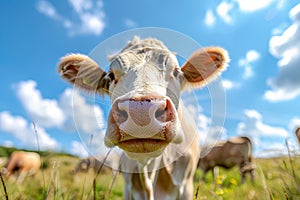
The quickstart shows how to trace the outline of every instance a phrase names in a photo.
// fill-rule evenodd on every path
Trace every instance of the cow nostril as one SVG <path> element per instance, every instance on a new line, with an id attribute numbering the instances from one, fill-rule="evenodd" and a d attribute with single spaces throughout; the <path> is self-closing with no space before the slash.
<path id="1" fill-rule="evenodd" d="M 163 104 L 165 105 L 161 107 L 155 112 L 155 118 L 159 121 L 164 122 L 168 122 L 174 120 L 174 111 L 173 111 L 171 102 L 169 100 L 165 100 L 167 101 Z"/>
<path id="2" fill-rule="evenodd" d="M 116 120 L 117 124 L 120 124 L 124 122 L 128 119 L 128 113 L 124 110 L 119 108 L 119 106 L 117 106 L 115 111 L 114 114 L 115 122 Z"/>
<path id="3" fill-rule="evenodd" d="M 155 114 L 156 119 L 157 119 L 162 122 L 165 122 L 167 118 L 167 114 L 166 110 L 167 112 L 167 107 L 163 108 L 161 108 L 156 111 Z"/>

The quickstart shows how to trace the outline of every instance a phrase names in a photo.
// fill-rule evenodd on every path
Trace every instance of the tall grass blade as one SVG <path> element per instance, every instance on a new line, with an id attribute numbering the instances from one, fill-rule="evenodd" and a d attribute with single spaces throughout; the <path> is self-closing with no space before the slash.
<path id="1" fill-rule="evenodd" d="M 112 182 L 110 186 L 109 193 L 108 191 L 107 197 L 109 197 L 110 196 L 114 185 L 117 177 L 119 173 L 120 172 L 116 172 L 114 175 Z"/>
<path id="2" fill-rule="evenodd" d="M 39 153 L 41 152 L 39 140 L 39 138 L 35 122 L 33 120 L 32 122 L 34 131 L 37 143 L 37 149 Z M 42 173 L 42 177 L 44 186 L 43 188 L 43 192 L 46 200 L 47 196 L 47 192 L 45 188 L 46 188 L 46 184 L 44 171 L 43 170 L 41 171 Z M 44 163 L 42 157 L 41 159 L 41 168 L 43 169 L 44 167 Z"/>
<path id="3" fill-rule="evenodd" d="M 7 200 L 9 200 L 7 191 L 5 183 L 1 173 L 0 174 L 1 182 L 4 190 L 5 198 Z"/>
<path id="4" fill-rule="evenodd" d="M 93 180 L 93 186 L 94 196 L 94 200 L 96 199 L 96 180 L 102 169 L 106 160 L 110 153 L 111 153 L 112 149 L 110 149 L 105 156 L 100 166 L 97 170 L 96 174 Z"/>

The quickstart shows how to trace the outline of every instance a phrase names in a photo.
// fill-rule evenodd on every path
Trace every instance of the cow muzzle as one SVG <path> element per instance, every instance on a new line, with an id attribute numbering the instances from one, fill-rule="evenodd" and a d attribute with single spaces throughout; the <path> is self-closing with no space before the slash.
<path id="1" fill-rule="evenodd" d="M 143 97 L 141 98 L 134 98 L 123 100 L 120 99 L 115 101 L 112 106 L 110 113 L 108 128 L 106 135 L 106 146 L 112 146 L 116 145 L 127 152 L 138 153 L 148 153 L 164 149 L 170 142 L 181 143 L 180 137 L 176 137 L 178 132 L 179 123 L 178 122 L 178 115 L 174 105 L 169 98 L 161 97 Z"/>

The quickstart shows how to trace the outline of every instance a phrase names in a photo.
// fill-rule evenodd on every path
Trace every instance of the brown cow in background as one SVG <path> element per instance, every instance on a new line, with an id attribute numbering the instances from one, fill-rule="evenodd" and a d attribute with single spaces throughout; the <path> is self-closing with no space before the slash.
<path id="1" fill-rule="evenodd" d="M 213 176 L 215 176 L 214 171 L 214 168 L 218 166 L 229 169 L 235 166 L 239 166 L 241 175 L 241 180 L 242 184 L 245 181 L 246 173 L 250 173 L 252 181 L 254 180 L 254 167 L 251 162 L 252 160 L 252 145 L 251 140 L 247 137 L 237 137 L 231 139 L 227 141 L 221 141 L 217 142 L 214 146 L 208 146 L 204 148 L 202 152 L 198 163 L 198 167 L 203 171 L 203 179 L 205 180 L 206 173 L 211 169 L 213 172 Z"/>
<path id="2" fill-rule="evenodd" d="M 299 143 L 300 143 L 300 126 L 296 129 L 295 133 Z"/>
<path id="3" fill-rule="evenodd" d="M 39 170 L 41 165 L 41 161 L 39 153 L 31 152 L 20 151 L 16 151 L 12 153 L 8 159 L 7 163 L 5 164 L 4 168 L 1 169 L 1 174 L 2 174 L 9 178 L 12 174 L 16 174 L 17 180 L 18 183 L 22 183 L 25 177 L 28 176 L 32 176 L 36 174 Z"/>
<path id="4" fill-rule="evenodd" d="M 97 173 L 99 169 L 100 169 L 103 164 L 97 159 L 93 157 L 89 157 L 87 158 L 81 159 L 77 165 L 72 171 L 74 174 L 80 172 L 87 172 L 91 169 L 93 169 L 94 173 Z"/>
<path id="5" fill-rule="evenodd" d="M 77 165 L 72 171 L 75 174 L 79 172 L 88 172 L 92 168 L 95 174 L 100 173 L 106 173 L 112 170 L 113 176 L 117 174 L 119 170 L 119 162 L 121 155 L 116 153 L 111 153 L 105 159 L 105 156 L 98 156 L 97 158 L 92 156 L 82 159 L 81 159 Z"/>

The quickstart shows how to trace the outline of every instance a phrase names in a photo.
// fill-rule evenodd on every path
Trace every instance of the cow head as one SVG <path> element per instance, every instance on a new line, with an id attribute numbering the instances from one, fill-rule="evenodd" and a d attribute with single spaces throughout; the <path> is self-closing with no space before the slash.
<path id="1" fill-rule="evenodd" d="M 6 176 L 6 177 L 10 176 L 10 174 L 7 169 L 7 168 L 4 167 L 0 169 L 0 174 Z"/>
<path id="2" fill-rule="evenodd" d="M 297 138 L 300 144 L 300 127 L 298 127 L 295 132 Z"/>
<path id="3" fill-rule="evenodd" d="M 142 40 L 135 38 L 118 54 L 112 58 L 109 70 L 105 73 L 92 59 L 87 56 L 79 54 L 73 54 L 62 57 L 58 70 L 62 77 L 79 88 L 102 95 L 106 93 L 110 96 L 112 105 L 109 115 L 105 140 L 105 143 L 107 147 L 118 146 L 126 152 L 130 157 L 134 157 L 140 153 L 149 157 L 155 157 L 161 154 L 167 145 L 171 143 L 180 143 L 183 139 L 184 135 L 181 128 L 179 99 L 180 93 L 187 85 L 199 87 L 203 86 L 221 72 L 225 69 L 228 59 L 226 51 L 218 47 L 205 48 L 197 51 L 180 67 L 175 54 L 169 51 L 162 42 L 152 38 Z"/>
<path id="4" fill-rule="evenodd" d="M 81 160 L 76 167 L 77 168 L 75 168 L 71 171 L 75 174 L 79 172 L 88 172 L 89 168 L 90 170 L 91 164 L 91 160 L 87 158 L 82 160 Z"/>

